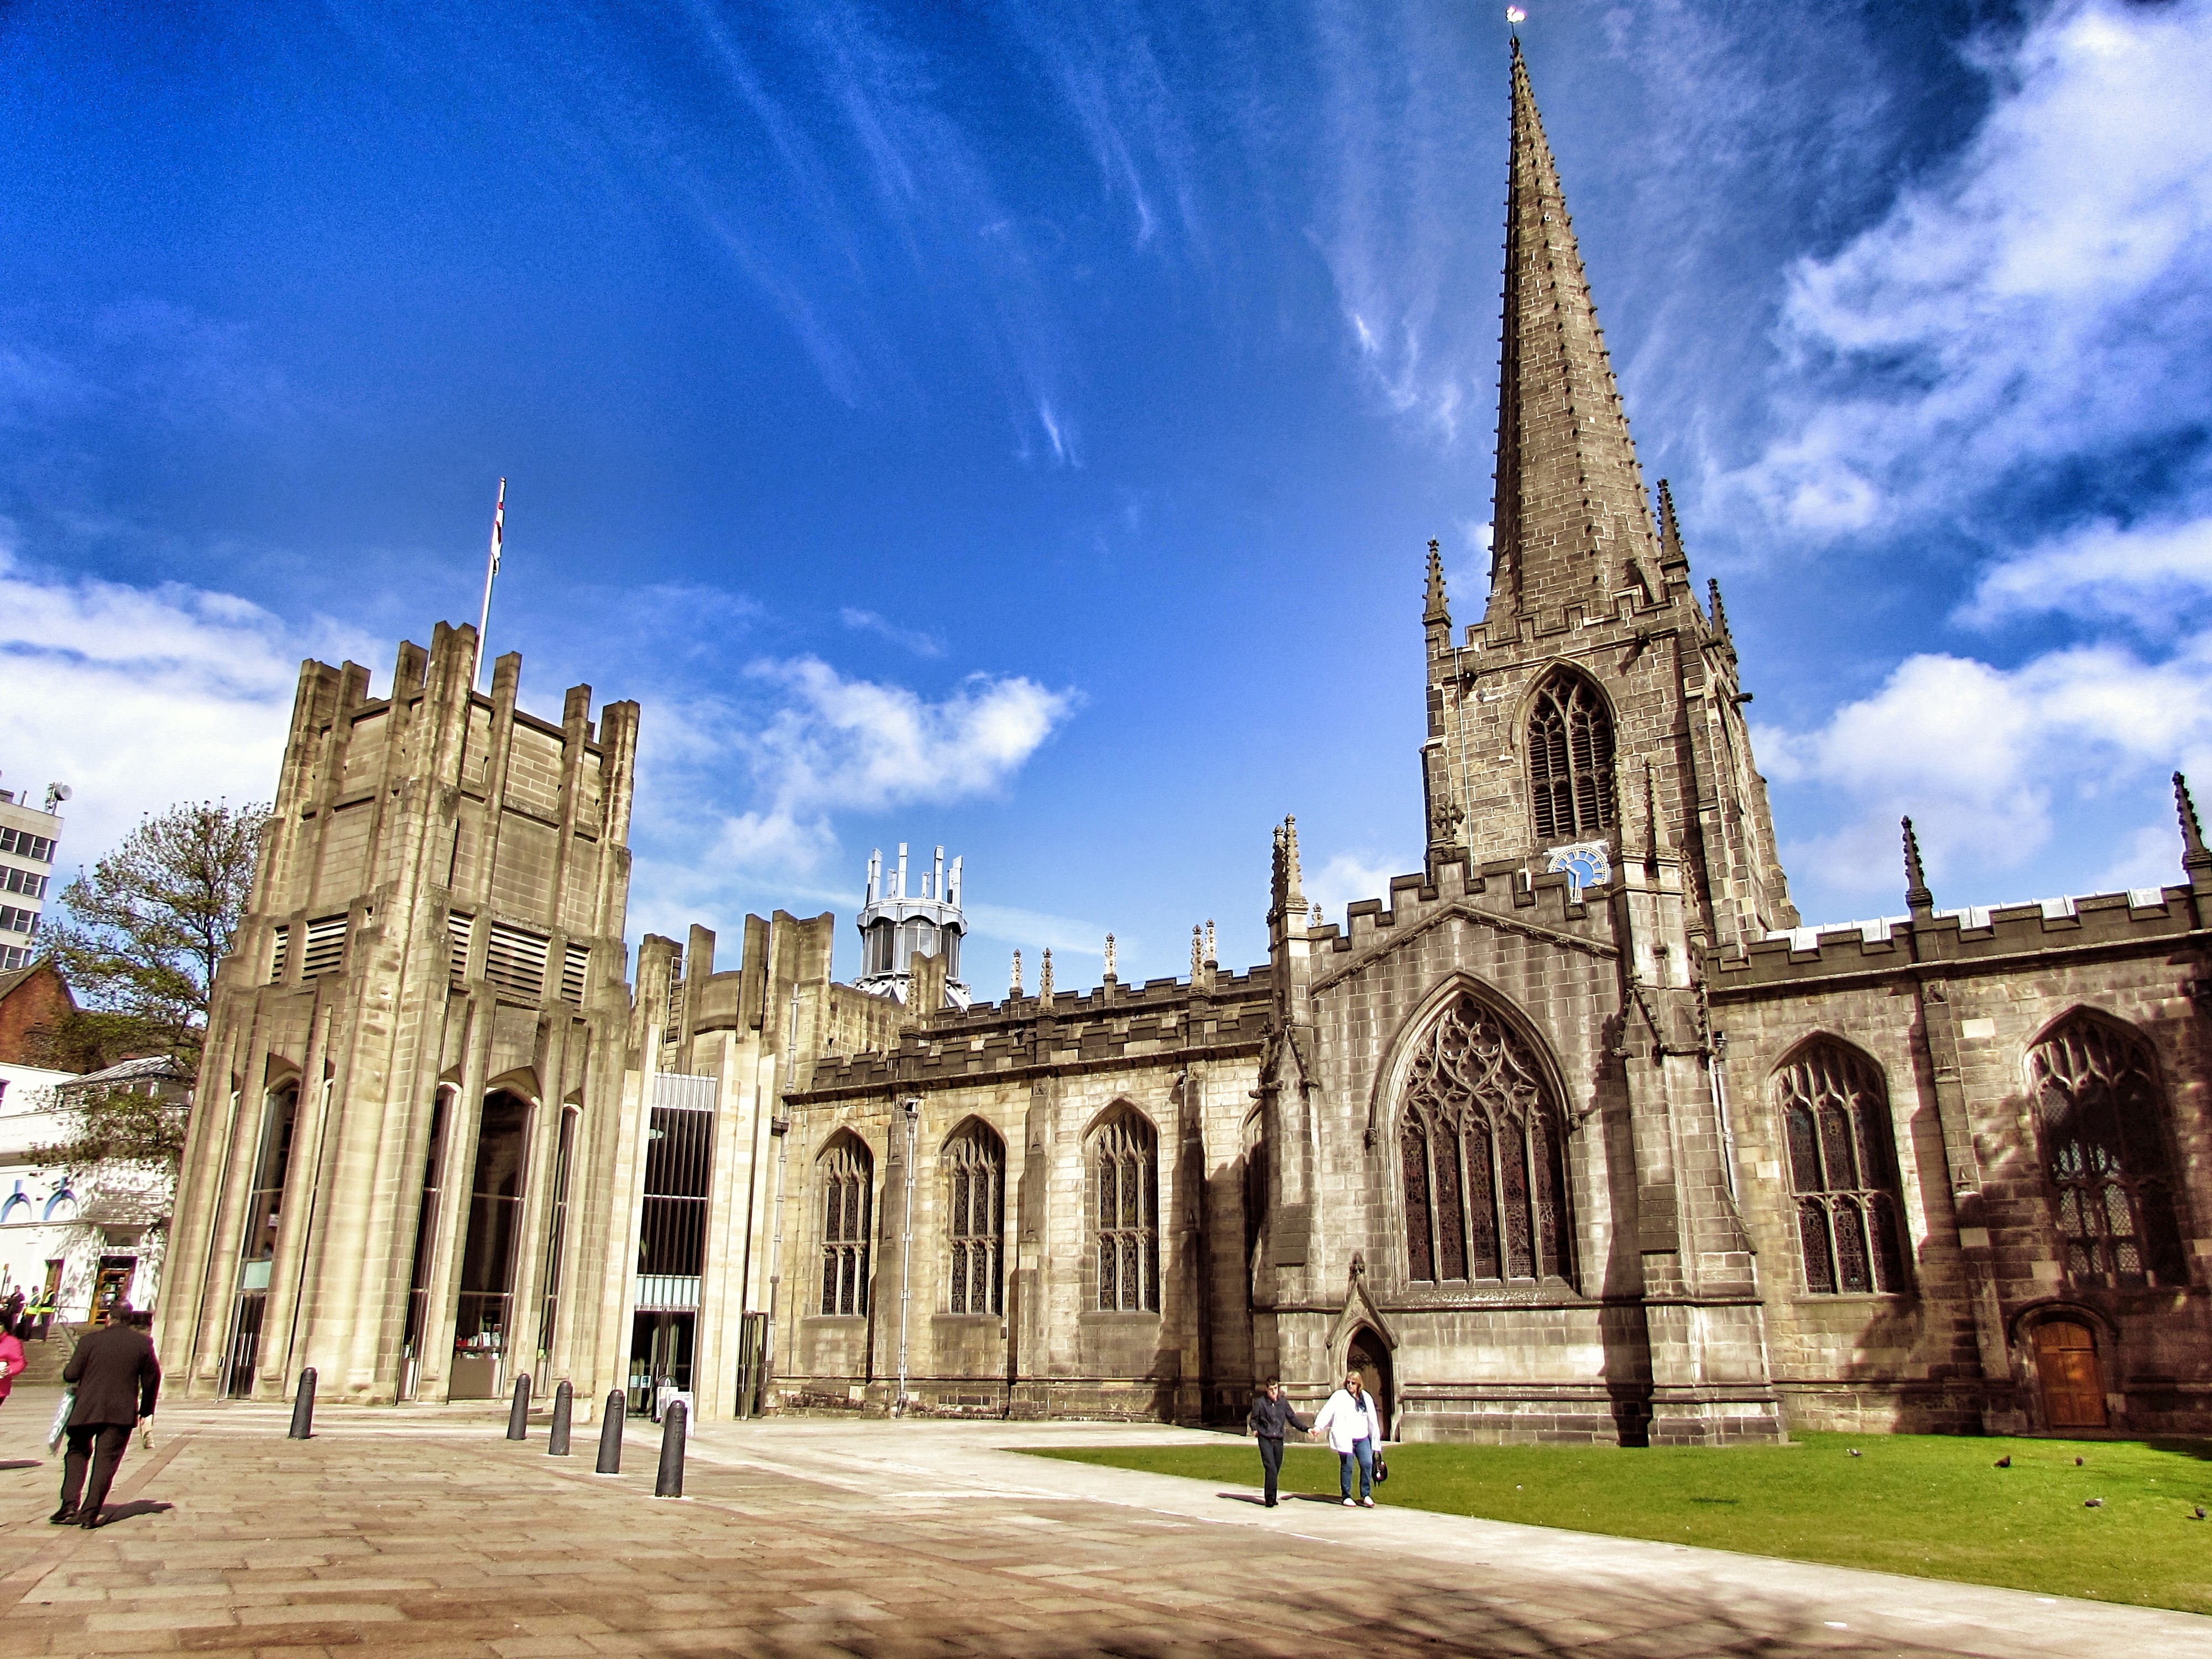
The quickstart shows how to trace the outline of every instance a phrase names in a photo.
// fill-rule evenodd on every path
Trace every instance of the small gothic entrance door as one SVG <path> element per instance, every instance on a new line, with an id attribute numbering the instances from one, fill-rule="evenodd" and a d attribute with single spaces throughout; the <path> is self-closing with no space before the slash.
<path id="1" fill-rule="evenodd" d="M 1391 1364 L 1388 1346 L 1371 1328 L 1363 1327 L 1353 1335 L 1348 1349 L 1346 1370 L 1360 1372 L 1364 1389 L 1374 1396 L 1386 1438 L 1393 1428 L 1393 1395 Z"/>
<path id="2" fill-rule="evenodd" d="M 2107 1421 L 2092 1332 L 2083 1326 L 2071 1322 L 2050 1322 L 2038 1327 L 2034 1334 L 2034 1347 L 2047 1424 L 2051 1428 L 2104 1428 Z"/>

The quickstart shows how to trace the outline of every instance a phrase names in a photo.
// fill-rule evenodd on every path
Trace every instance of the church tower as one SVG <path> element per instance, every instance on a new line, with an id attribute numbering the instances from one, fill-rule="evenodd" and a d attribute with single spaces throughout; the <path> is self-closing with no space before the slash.
<path id="1" fill-rule="evenodd" d="M 1462 848 L 1474 864 L 1527 860 L 1597 885 L 1656 835 L 1683 859 L 1686 942 L 1694 948 L 1745 945 L 1796 921 L 1778 862 L 1764 784 L 1753 766 L 1735 655 L 1716 592 L 1710 616 L 1697 602 L 1666 483 L 1655 519 L 1528 73 L 1516 41 L 1511 64 L 1511 131 L 1492 566 L 1485 617 L 1456 641 L 1437 549 L 1431 544 L 1425 610 L 1429 722 L 1423 757 L 1431 858 Z"/>

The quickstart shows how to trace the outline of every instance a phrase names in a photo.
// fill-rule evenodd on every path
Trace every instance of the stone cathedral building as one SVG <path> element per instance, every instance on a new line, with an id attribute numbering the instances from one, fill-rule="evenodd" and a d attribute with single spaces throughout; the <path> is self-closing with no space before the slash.
<path id="1" fill-rule="evenodd" d="M 987 1004 L 963 976 L 961 865 L 872 862 L 856 940 L 830 916 L 750 918 L 726 967 L 711 933 L 645 939 L 625 976 L 626 831 L 639 710 L 573 689 L 558 726 L 520 710 L 515 656 L 478 692 L 471 629 L 400 647 L 391 695 L 370 699 L 365 670 L 307 665 L 247 925 L 219 978 L 159 1324 L 165 1361 L 188 1393 L 273 1398 L 313 1364 L 328 1399 L 470 1399 L 570 1380 L 585 1402 L 619 1388 L 636 1411 L 677 1389 L 709 1418 L 804 1409 L 1235 1419 L 1270 1374 L 1310 1398 L 1351 1365 L 1370 1373 L 1396 1436 L 1704 1443 L 1772 1440 L 1792 1426 L 2212 1432 L 2212 859 L 2179 779 L 2177 885 L 1988 909 L 1938 909 L 1905 826 L 1902 915 L 1839 929 L 1806 928 L 1790 904 L 1718 591 L 1701 605 L 1665 485 L 1647 495 L 1528 76 L 1515 49 L 1492 569 L 1480 610 L 1455 616 L 1432 544 L 1424 603 L 1425 865 L 1327 926 L 1303 895 L 1296 821 L 1278 829 L 1265 897 L 1268 960 L 1229 973 L 1195 933 L 1189 976 L 1059 992 L 1050 977 Z"/>

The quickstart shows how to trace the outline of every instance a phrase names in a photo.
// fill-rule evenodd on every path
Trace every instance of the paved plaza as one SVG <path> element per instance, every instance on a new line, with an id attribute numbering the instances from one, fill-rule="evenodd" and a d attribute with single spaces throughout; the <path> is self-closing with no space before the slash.
<path id="1" fill-rule="evenodd" d="M 281 1407 L 177 1407 L 163 1412 L 153 1454 L 134 1449 L 110 1504 L 122 1518 L 95 1532 L 47 1527 L 59 1471 L 41 1443 L 54 1392 L 23 1389 L 0 1410 L 0 1604 L 9 1655 L 158 1651 L 534 1656 L 728 1653 L 936 1659 L 938 1656 L 1245 1656 L 1561 1653 L 1655 1659 L 1694 1655 L 2212 1653 L 2212 1619 L 1485 1522 L 1292 1499 L 1274 1511 L 1207 1483 L 1022 1457 L 1006 1445 L 1205 1439 L 1182 1430 L 1079 1424 L 793 1421 L 703 1427 L 692 1445 L 684 1501 L 652 1497 L 658 1430 L 633 1424 L 619 1477 L 592 1474 L 593 1430 L 580 1427 L 572 1459 L 549 1458 L 542 1419 L 522 1445 L 503 1439 L 503 1418 L 484 1410 L 324 1411 L 311 1442 L 289 1442 Z"/>

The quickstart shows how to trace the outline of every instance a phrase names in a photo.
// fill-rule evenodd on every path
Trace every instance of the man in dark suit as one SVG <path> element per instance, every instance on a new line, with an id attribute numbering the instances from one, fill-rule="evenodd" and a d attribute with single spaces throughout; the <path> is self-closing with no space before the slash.
<path id="1" fill-rule="evenodd" d="M 110 1324 L 88 1333 L 79 1342 L 63 1374 L 76 1392 L 66 1431 L 67 1444 L 60 1506 L 49 1520 L 55 1524 L 79 1524 L 87 1528 L 100 1526 L 101 1511 L 132 1428 L 154 1416 L 161 1373 L 150 1337 L 125 1304 L 118 1304 Z"/>

